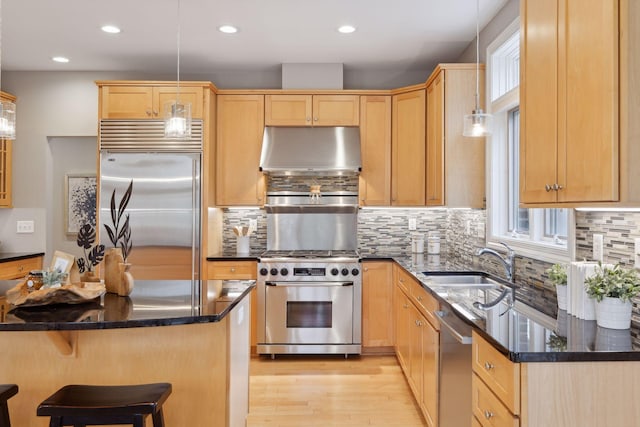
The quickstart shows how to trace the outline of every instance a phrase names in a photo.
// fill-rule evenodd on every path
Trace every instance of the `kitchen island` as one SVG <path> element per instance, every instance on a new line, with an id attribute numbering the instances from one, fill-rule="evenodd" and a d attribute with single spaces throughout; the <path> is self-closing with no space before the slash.
<path id="1" fill-rule="evenodd" d="M 48 419 L 36 416 L 36 405 L 65 384 L 90 384 L 105 385 L 168 382 L 173 384 L 173 392 L 164 406 L 166 425 L 203 426 L 243 426 L 248 409 L 249 318 L 251 300 L 247 297 L 255 285 L 253 281 L 232 281 L 212 280 L 196 284 L 196 289 L 202 288 L 202 296 L 193 295 L 191 281 L 137 281 L 130 297 L 107 294 L 99 299 L 79 305 L 61 305 L 38 308 L 14 308 L 3 301 L 0 311 L 0 383 L 18 383 L 20 391 L 9 403 L 13 425 L 24 427 L 48 426 Z M 0 296 L 18 282 L 0 282 Z"/>

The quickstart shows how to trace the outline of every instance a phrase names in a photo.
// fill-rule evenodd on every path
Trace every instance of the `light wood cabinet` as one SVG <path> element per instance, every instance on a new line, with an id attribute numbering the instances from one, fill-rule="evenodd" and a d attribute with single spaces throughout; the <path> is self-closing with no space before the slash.
<path id="1" fill-rule="evenodd" d="M 259 168 L 262 141 L 264 129 L 264 95 L 231 95 L 224 94 L 217 97 L 216 195 L 217 206 L 254 206 L 264 204 L 264 177 Z"/>
<path id="2" fill-rule="evenodd" d="M 475 108 L 474 97 L 469 94 L 475 93 L 476 77 L 476 64 L 439 64 L 427 81 L 426 96 L 427 103 L 426 112 L 426 206 L 436 206 L 485 208 L 485 138 L 469 138 L 462 135 L 463 117 Z M 484 87 L 484 66 L 479 71 L 480 88 Z M 482 90 L 479 98 L 484 99 Z"/>
<path id="3" fill-rule="evenodd" d="M 28 275 L 31 270 L 41 270 L 43 263 L 43 257 L 41 256 L 34 257 L 14 260 L 0 263 L 0 280 L 8 280 L 21 279 Z"/>
<path id="4" fill-rule="evenodd" d="M 0 139 L 0 208 L 12 208 L 12 140 Z M 13 96 L 5 92 L 0 91 L 0 100 L 5 101 L 16 102 L 16 97 Z"/>
<path id="5" fill-rule="evenodd" d="M 362 169 L 359 179 L 360 206 L 389 206 L 391 197 L 391 131 L 392 127 L 391 116 L 391 96 L 360 96 L 360 130 Z"/>
<path id="6" fill-rule="evenodd" d="M 389 319 L 388 314 L 393 312 L 393 264 L 389 262 L 364 262 L 362 270 L 362 344 L 364 353 L 383 352 L 390 351 L 395 341 L 395 324 L 393 319 Z"/>
<path id="7" fill-rule="evenodd" d="M 265 124 L 269 126 L 359 126 L 359 95 L 340 95 L 286 94 L 265 95 Z"/>
<path id="8" fill-rule="evenodd" d="M 111 83 L 103 82 L 98 82 L 100 92 L 99 117 L 103 119 L 164 119 L 164 104 L 177 100 L 177 82 L 118 82 Z M 185 103 L 191 103 L 192 118 L 204 119 L 204 89 L 210 83 L 194 82 L 180 82 L 179 101 Z"/>
<path id="9" fill-rule="evenodd" d="M 425 89 L 418 89 L 394 95 L 392 99 L 392 145 L 391 188 L 391 206 L 425 206 L 425 124 L 426 118 Z"/>
<path id="10" fill-rule="evenodd" d="M 521 5 L 520 158 L 520 201 L 527 206 L 577 206 L 588 202 L 609 204 L 616 202 L 633 205 L 640 201 L 639 173 L 637 166 L 640 155 L 637 138 L 640 127 L 636 118 L 640 112 L 640 82 L 636 79 L 640 46 L 640 4 L 627 0 L 522 0 Z"/>
<path id="11" fill-rule="evenodd" d="M 438 302 L 424 290 L 416 279 L 399 266 L 394 265 L 395 287 L 396 353 L 416 400 L 428 425 L 434 427 L 438 425 L 438 395 L 439 373 L 439 323 L 430 321 L 435 318 L 432 311 L 438 308 Z"/>

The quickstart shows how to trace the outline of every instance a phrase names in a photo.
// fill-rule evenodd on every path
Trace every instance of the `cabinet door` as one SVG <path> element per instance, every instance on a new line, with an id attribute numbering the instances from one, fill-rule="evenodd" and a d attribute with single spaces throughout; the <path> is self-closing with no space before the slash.
<path id="1" fill-rule="evenodd" d="M 313 126 L 359 126 L 359 95 L 313 95 Z"/>
<path id="2" fill-rule="evenodd" d="M 359 178 L 359 190 L 362 206 L 390 206 L 391 176 L 391 96 L 360 96 L 360 130 L 362 165 L 362 171 Z"/>
<path id="3" fill-rule="evenodd" d="M 563 0 L 565 7 L 560 7 L 559 28 L 559 58 L 564 58 L 559 75 L 559 109 L 561 113 L 560 128 L 558 166 L 558 183 L 565 188 L 557 192 L 559 202 L 590 201 L 618 201 L 618 97 L 618 71 L 619 57 L 618 50 L 619 25 L 618 0 Z"/>
<path id="4" fill-rule="evenodd" d="M 12 141 L 3 139 L 0 139 L 0 208 L 7 208 L 12 206 L 12 177 L 11 173 L 12 169 Z"/>
<path id="5" fill-rule="evenodd" d="M 312 95 L 266 95 L 265 100 L 265 124 L 269 126 L 303 126 L 312 125 Z"/>
<path id="6" fill-rule="evenodd" d="M 409 299 L 398 285 L 394 288 L 395 295 L 394 300 L 395 310 L 396 348 L 396 353 L 399 363 L 408 378 L 410 373 L 409 368 L 410 340 L 409 331 L 410 333 L 410 313 L 409 308 L 410 306 Z"/>
<path id="7" fill-rule="evenodd" d="M 393 96 L 392 109 L 392 206 L 425 206 L 425 200 L 425 106 L 425 90 L 418 90 Z"/>
<path id="8" fill-rule="evenodd" d="M 420 404 L 428 424 L 434 427 L 438 425 L 438 411 L 439 357 L 439 333 L 429 322 L 425 317 L 421 316 L 418 321 L 421 323 L 422 337 L 422 397 Z"/>
<path id="9" fill-rule="evenodd" d="M 423 355 L 422 340 L 424 325 L 427 322 L 413 304 L 409 304 L 410 320 L 408 327 L 409 331 L 410 352 L 409 359 L 410 372 L 409 379 L 409 383 L 412 389 L 417 402 L 422 402 L 423 398 L 423 366 L 422 357 Z"/>
<path id="10" fill-rule="evenodd" d="M 441 71 L 429 86 L 426 91 L 427 106 L 426 109 L 427 114 L 426 125 L 426 202 L 427 206 L 440 206 L 444 205 L 444 110 L 444 77 L 445 71 Z"/>
<path id="11" fill-rule="evenodd" d="M 263 177 L 259 169 L 260 153 L 264 127 L 264 95 L 218 95 L 217 100 L 218 104 L 217 115 L 216 200 L 218 206 L 255 206 L 263 203 Z"/>
<path id="12" fill-rule="evenodd" d="M 203 92 L 203 87 L 198 87 L 180 86 L 179 99 L 182 103 L 191 103 L 191 112 L 192 118 L 201 119 L 203 118 L 203 105 L 204 99 Z M 156 105 L 156 110 L 159 111 L 159 118 L 164 118 L 164 112 L 165 104 L 169 102 L 175 102 L 177 95 L 177 87 L 154 87 L 154 98 Z"/>
<path id="13" fill-rule="evenodd" d="M 389 262 L 368 262 L 363 263 L 362 290 L 362 347 L 388 347 L 394 345 L 394 331 L 395 327 L 393 319 L 389 320 L 388 313 L 393 313 L 393 277 L 392 270 L 393 264 Z"/>
<path id="14" fill-rule="evenodd" d="M 160 117 L 161 111 L 154 105 L 153 98 L 153 88 L 150 86 L 103 86 L 101 89 L 101 111 L 100 118 L 111 119 L 133 119 L 156 118 Z"/>

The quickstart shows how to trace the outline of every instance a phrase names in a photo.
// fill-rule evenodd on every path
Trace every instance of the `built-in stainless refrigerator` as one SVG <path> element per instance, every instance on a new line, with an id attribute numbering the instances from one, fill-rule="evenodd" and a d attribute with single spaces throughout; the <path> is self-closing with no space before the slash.
<path id="1" fill-rule="evenodd" d="M 133 189 L 124 215 L 130 215 L 132 249 L 128 258 L 131 267 L 130 271 L 134 279 L 183 279 L 198 280 L 200 270 L 200 167 L 201 161 L 199 153 L 148 153 L 102 151 L 100 170 L 100 240 L 107 248 L 113 246 L 103 224 L 112 225 L 110 206 L 112 194 L 116 191 L 116 208 L 132 179 Z"/>

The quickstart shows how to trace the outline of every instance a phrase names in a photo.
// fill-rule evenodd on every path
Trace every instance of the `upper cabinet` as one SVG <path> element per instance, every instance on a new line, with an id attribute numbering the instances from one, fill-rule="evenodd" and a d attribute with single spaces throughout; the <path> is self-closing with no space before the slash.
<path id="1" fill-rule="evenodd" d="M 99 118 L 104 119 L 164 119 L 164 104 L 178 99 L 183 103 L 191 103 L 192 118 L 202 119 L 204 108 L 204 87 L 210 85 L 209 83 L 195 82 L 180 82 L 179 94 L 176 82 L 142 82 L 138 81 L 126 82 L 120 81 L 110 85 L 106 82 L 97 82 L 100 90 Z"/>
<path id="2" fill-rule="evenodd" d="M 270 126 L 359 126 L 359 95 L 317 95 L 295 94 L 274 94 L 265 96 L 265 125 Z"/>
<path id="3" fill-rule="evenodd" d="M 640 173 L 636 165 L 640 158 L 640 124 L 637 118 L 640 113 L 640 82 L 637 78 L 640 43 L 640 3 L 628 0 L 521 0 L 521 71 L 520 94 L 521 116 L 520 153 L 520 203 L 531 206 L 573 206 L 618 202 L 636 205 L 640 199 Z"/>
<path id="4" fill-rule="evenodd" d="M 469 138 L 462 135 L 463 117 L 474 109 L 475 104 L 476 64 L 440 64 L 427 81 L 426 100 L 426 206 L 435 206 L 485 208 L 485 138 Z M 484 66 L 479 70 L 480 88 L 484 87 Z M 483 99 L 482 91 L 479 96 Z"/>
<path id="5" fill-rule="evenodd" d="M 259 168 L 262 141 L 264 129 L 264 95 L 217 95 L 217 140 L 216 163 L 216 206 L 254 206 L 263 204 L 264 184 L 264 178 Z"/>
<path id="6" fill-rule="evenodd" d="M 425 206 L 425 124 L 426 118 L 425 89 L 417 89 L 393 95 L 392 100 L 392 131 L 391 206 Z"/>
<path id="7" fill-rule="evenodd" d="M 12 140 L 0 139 L 0 208 L 7 208 L 12 207 Z M 0 92 L 0 100 L 5 101 L 16 102 L 16 97 L 4 92 Z"/>
<path id="8" fill-rule="evenodd" d="M 360 206 L 390 206 L 391 182 L 391 96 L 360 96 L 360 130 L 362 169 L 359 179 Z"/>

